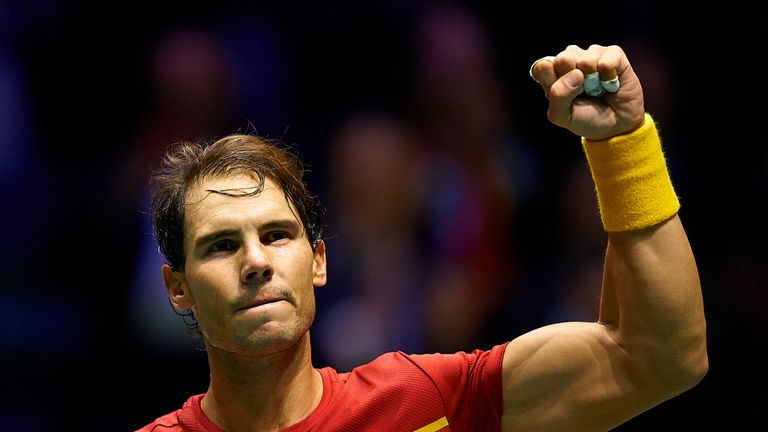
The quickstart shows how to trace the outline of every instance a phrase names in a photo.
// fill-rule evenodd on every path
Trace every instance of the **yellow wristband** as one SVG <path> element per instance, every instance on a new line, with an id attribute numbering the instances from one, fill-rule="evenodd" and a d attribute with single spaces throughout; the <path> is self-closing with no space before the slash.
<path id="1" fill-rule="evenodd" d="M 592 141 L 582 137 L 582 143 L 596 188 L 600 212 L 604 229 L 609 232 L 635 230 L 655 225 L 671 217 L 679 211 L 680 204 L 671 182 L 655 122 L 646 112 L 643 124 L 636 130 L 626 134 L 599 141 Z"/>

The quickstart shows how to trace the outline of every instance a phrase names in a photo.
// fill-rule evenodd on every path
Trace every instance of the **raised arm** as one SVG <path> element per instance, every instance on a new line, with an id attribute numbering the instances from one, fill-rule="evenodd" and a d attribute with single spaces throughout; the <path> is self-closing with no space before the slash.
<path id="1" fill-rule="evenodd" d="M 573 322 L 556 324 L 532 331 L 510 342 L 506 350 L 503 365 L 504 408 L 502 429 L 506 431 L 601 431 L 608 430 L 697 384 L 707 371 L 706 329 L 698 274 L 693 254 L 677 212 L 679 204 L 668 175 L 653 118 L 645 112 L 641 85 L 621 47 L 592 45 L 587 51 L 572 45 L 552 59 L 548 58 L 533 64 L 532 75 L 541 85 L 549 101 L 548 117 L 551 122 L 581 136 L 597 191 L 603 225 L 609 237 L 605 260 L 599 321 L 595 322 Z M 597 82 L 595 72 L 609 91 L 593 98 L 580 93 Z M 609 82 L 613 78 L 618 78 L 619 88 Z"/>

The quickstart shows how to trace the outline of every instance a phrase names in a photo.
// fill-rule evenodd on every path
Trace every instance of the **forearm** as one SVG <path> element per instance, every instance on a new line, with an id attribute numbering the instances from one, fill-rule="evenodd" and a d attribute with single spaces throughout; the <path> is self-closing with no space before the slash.
<path id="1" fill-rule="evenodd" d="M 705 322 L 699 278 L 694 257 L 679 217 L 675 215 L 670 219 L 654 226 L 640 230 L 611 233 L 606 258 L 603 290 L 606 299 L 614 298 L 601 304 L 600 320 L 615 329 L 621 343 L 641 376 L 653 377 L 667 384 L 674 384 L 674 380 L 697 380 L 706 370 Z"/>
<path id="2" fill-rule="evenodd" d="M 612 329 L 639 375 L 670 379 L 699 374 L 698 369 L 706 367 L 705 326 L 700 285 L 694 256 L 678 215 L 679 203 L 669 177 L 656 130 L 651 118 L 646 116 L 645 124 L 630 134 L 601 142 L 583 141 L 596 186 L 603 224 L 609 235 L 609 245 L 606 255 L 600 321 Z"/>

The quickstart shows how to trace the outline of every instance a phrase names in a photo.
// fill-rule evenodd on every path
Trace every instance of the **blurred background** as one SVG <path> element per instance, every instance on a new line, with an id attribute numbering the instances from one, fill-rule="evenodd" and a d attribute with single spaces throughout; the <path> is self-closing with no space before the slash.
<path id="1" fill-rule="evenodd" d="M 548 123 L 542 90 L 527 76 L 531 61 L 573 45 L 620 44 L 643 82 L 647 109 L 658 120 L 684 221 L 698 261 L 708 317 L 710 372 L 698 387 L 639 416 L 616 430 L 656 430 L 675 425 L 693 429 L 724 421 L 728 430 L 743 430 L 764 419 L 766 326 L 768 147 L 765 140 L 764 75 L 754 63 L 763 51 L 759 15 L 733 3 L 671 12 L 662 0 L 590 6 L 584 3 L 513 6 L 490 1 L 254 2 L 102 2 L 52 0 L 0 1 L 0 214 L 5 245 L 0 256 L 0 429 L 11 431 L 99 430 L 131 431 L 178 407 L 191 395 L 205 391 L 208 380 L 207 360 L 167 302 L 148 218 L 147 177 L 165 148 L 174 141 L 216 138 L 232 132 L 252 131 L 295 147 L 309 166 L 307 181 L 324 203 L 330 274 L 329 285 L 317 291 L 318 315 L 312 331 L 315 365 L 347 370 L 386 351 L 427 352 L 489 348 L 539 326 L 563 320 L 595 320 L 605 236 L 601 230 L 591 181 L 577 137 Z"/>

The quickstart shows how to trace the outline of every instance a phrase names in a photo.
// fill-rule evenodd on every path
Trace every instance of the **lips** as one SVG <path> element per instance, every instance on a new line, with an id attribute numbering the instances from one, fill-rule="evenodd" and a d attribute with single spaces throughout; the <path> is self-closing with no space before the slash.
<path id="1" fill-rule="evenodd" d="M 267 304 L 274 303 L 281 301 L 286 300 L 284 297 L 268 295 L 258 296 L 256 298 L 248 300 L 245 304 L 237 309 L 237 311 L 242 311 L 246 310 Z"/>

